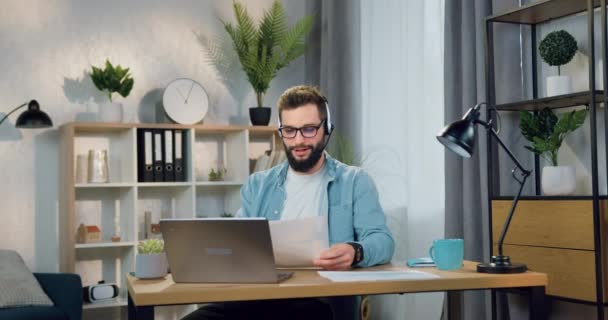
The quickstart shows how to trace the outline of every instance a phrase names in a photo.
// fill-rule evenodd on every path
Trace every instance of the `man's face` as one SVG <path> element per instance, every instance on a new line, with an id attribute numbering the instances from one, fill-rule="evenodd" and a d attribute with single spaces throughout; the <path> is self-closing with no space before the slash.
<path id="1" fill-rule="evenodd" d="M 312 104 L 308 104 L 294 109 L 282 111 L 283 142 L 288 161 L 291 167 L 296 171 L 305 173 L 312 169 L 319 161 L 323 153 L 324 141 L 324 126 L 320 126 L 322 122 L 316 105 Z M 298 130 L 293 138 L 289 138 L 289 132 L 293 133 L 294 129 L 303 129 L 304 130 Z M 313 127 L 320 127 L 312 137 L 314 130 Z M 305 131 L 303 136 L 302 131 Z"/>

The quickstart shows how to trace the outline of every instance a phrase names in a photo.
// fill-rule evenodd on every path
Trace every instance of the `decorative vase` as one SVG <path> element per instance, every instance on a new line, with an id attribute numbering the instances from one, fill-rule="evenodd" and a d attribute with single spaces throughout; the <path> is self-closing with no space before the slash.
<path id="1" fill-rule="evenodd" d="M 108 163 L 108 158 L 106 150 L 89 150 L 88 161 L 88 172 L 87 177 L 89 183 L 105 183 L 109 182 Z"/>
<path id="2" fill-rule="evenodd" d="M 572 92 L 572 88 L 571 77 L 566 75 L 561 75 L 559 76 L 551 76 L 547 77 L 546 90 L 547 88 L 547 97 L 568 94 Z"/>
<path id="3" fill-rule="evenodd" d="M 150 279 L 161 278 L 167 275 L 168 265 L 165 252 L 154 254 L 138 254 L 136 257 L 136 266 L 135 277 L 142 279 Z"/>
<path id="4" fill-rule="evenodd" d="M 114 102 L 107 102 L 99 105 L 99 111 L 98 115 L 99 117 L 99 121 L 104 122 L 123 122 L 123 107 L 122 103 Z"/>
<path id="5" fill-rule="evenodd" d="M 252 125 L 257 126 L 266 126 L 269 124 L 270 120 L 271 112 L 271 108 L 267 107 L 254 107 L 249 109 L 250 120 L 251 120 Z"/>
<path id="6" fill-rule="evenodd" d="M 552 196 L 563 195 L 574 195 L 576 188 L 576 175 L 574 166 L 547 166 L 543 168 L 541 182 L 543 194 Z"/>

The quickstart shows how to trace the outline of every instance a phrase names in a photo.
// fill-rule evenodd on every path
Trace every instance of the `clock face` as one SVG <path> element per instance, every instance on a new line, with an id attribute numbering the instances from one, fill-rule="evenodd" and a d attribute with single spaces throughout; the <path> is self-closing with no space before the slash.
<path id="1" fill-rule="evenodd" d="M 200 122 L 204 117 L 208 110 L 208 106 L 209 102 L 207 93 L 199 83 L 191 79 L 182 78 L 174 80 L 168 84 L 163 93 L 163 106 L 166 113 L 169 118 L 177 123 L 190 125 Z"/>

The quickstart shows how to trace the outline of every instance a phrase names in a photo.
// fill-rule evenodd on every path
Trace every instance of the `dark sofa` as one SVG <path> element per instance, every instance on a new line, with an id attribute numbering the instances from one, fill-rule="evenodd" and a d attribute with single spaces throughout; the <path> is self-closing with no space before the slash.
<path id="1" fill-rule="evenodd" d="M 0 309 L 0 319 L 23 320 L 35 320 L 39 319 L 52 320 L 81 320 L 82 316 L 82 285 L 80 276 L 75 274 L 59 273 L 34 273 L 34 275 L 44 291 L 53 302 L 55 306 L 37 306 L 9 308 Z"/>

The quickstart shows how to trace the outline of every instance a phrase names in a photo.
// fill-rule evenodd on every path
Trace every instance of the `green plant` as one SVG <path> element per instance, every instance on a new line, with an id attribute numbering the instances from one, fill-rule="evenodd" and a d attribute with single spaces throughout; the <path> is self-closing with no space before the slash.
<path id="1" fill-rule="evenodd" d="M 134 80 L 130 77 L 129 68 L 124 68 L 119 65 L 113 66 L 108 59 L 106 60 L 104 69 L 92 66 L 92 71 L 90 74 L 92 80 L 96 88 L 108 95 L 110 102 L 112 102 L 112 94 L 116 92 L 126 98 L 130 93 L 134 84 Z"/>
<path id="2" fill-rule="evenodd" d="M 260 24 L 256 27 L 252 18 L 242 4 L 236 1 L 233 5 L 236 21 L 236 25 L 223 21 L 224 28 L 230 36 L 242 67 L 256 95 L 258 107 L 263 107 L 263 96 L 266 92 L 272 79 L 276 76 L 277 72 L 305 52 L 306 48 L 304 41 L 305 36 L 309 33 L 312 27 L 313 16 L 306 16 L 295 23 L 292 27 L 288 29 L 285 11 L 280 1 L 275 0 L 270 10 L 266 11 Z"/>
<path id="3" fill-rule="evenodd" d="M 227 173 L 227 169 L 223 168 L 218 168 L 216 172 L 215 169 L 211 169 L 211 170 L 208 176 L 209 181 L 222 181 L 224 178 L 224 174 Z"/>
<path id="4" fill-rule="evenodd" d="M 234 217 L 234 215 L 226 212 L 225 212 L 221 214 L 221 217 L 226 218 L 230 218 Z"/>
<path id="5" fill-rule="evenodd" d="M 350 140 L 339 133 L 335 132 L 334 135 L 330 153 L 332 157 L 341 162 L 348 165 L 355 165 L 356 160 L 352 144 Z"/>
<path id="6" fill-rule="evenodd" d="M 525 146 L 525 148 L 538 155 L 542 156 L 554 166 L 557 166 L 557 158 L 558 152 L 566 135 L 572 132 L 578 128 L 584 123 L 586 116 L 586 110 L 573 111 L 565 114 L 558 118 L 550 109 L 546 108 L 536 114 L 525 111 L 520 111 L 520 128 L 524 137 L 529 141 L 532 142 L 532 146 Z"/>
<path id="7" fill-rule="evenodd" d="M 551 66 L 558 66 L 558 75 L 561 71 L 560 66 L 570 62 L 574 56 L 578 48 L 577 43 L 573 36 L 563 30 L 555 31 L 548 34 L 539 44 L 539 54 L 545 62 Z"/>
<path id="8" fill-rule="evenodd" d="M 138 245 L 138 253 L 141 254 L 155 254 L 162 253 L 164 250 L 164 243 L 162 240 L 158 239 L 145 239 L 147 240 L 140 241 Z"/>

